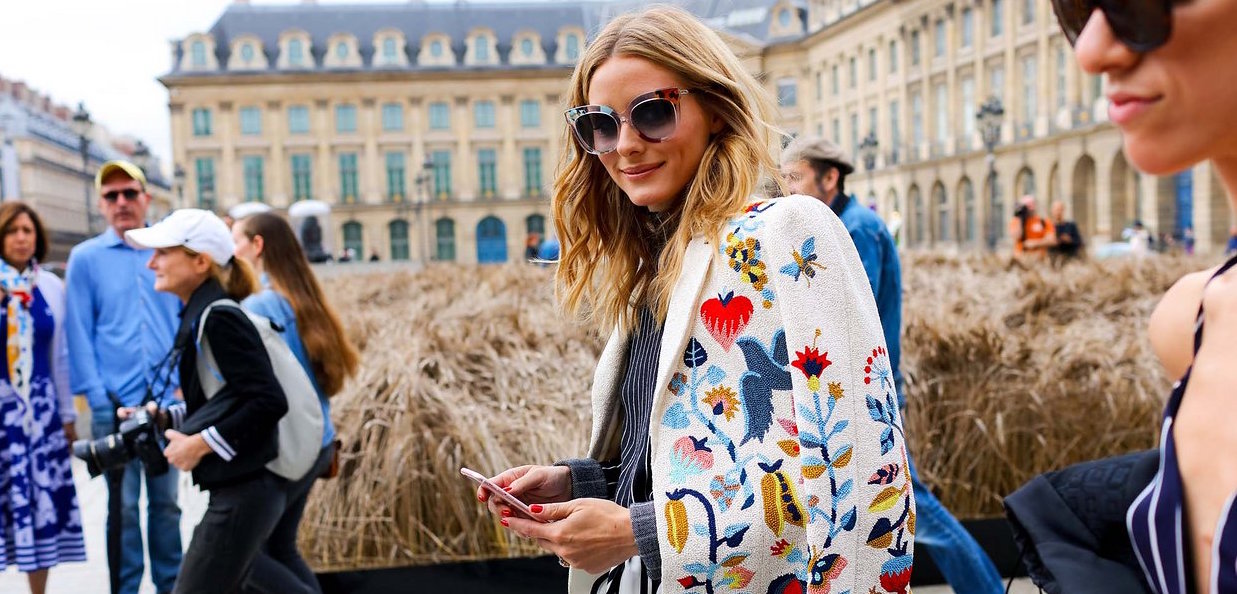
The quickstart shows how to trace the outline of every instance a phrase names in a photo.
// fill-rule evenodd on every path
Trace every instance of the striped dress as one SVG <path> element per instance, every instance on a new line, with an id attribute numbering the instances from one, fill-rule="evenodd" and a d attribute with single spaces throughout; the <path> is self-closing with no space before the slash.
<path id="1" fill-rule="evenodd" d="M 1193 572 L 1188 543 L 1188 528 L 1185 522 L 1185 501 L 1183 483 L 1176 457 L 1173 424 L 1191 375 L 1192 366 L 1174 386 L 1167 405 L 1160 439 L 1160 466 L 1157 475 L 1135 500 L 1127 512 L 1127 526 L 1134 549 L 1149 585 L 1158 594 L 1185 594 L 1194 592 L 1237 593 L 1237 511 L 1232 507 L 1236 493 L 1229 496 L 1215 533 L 1212 554 L 1210 585 L 1205 589 L 1193 584 Z M 1200 302 L 1195 328 L 1194 353 L 1196 357 L 1202 342 L 1204 313 Z M 1227 262 L 1209 279 L 1208 283 L 1237 264 L 1237 256 Z M 1231 463 L 1231 459 L 1222 459 L 1220 463 Z"/>

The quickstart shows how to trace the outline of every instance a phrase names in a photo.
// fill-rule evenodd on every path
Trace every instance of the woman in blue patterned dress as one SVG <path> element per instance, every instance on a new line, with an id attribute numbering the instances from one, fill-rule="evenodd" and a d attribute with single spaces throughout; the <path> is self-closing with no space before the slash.
<path id="1" fill-rule="evenodd" d="M 1237 510 L 1232 506 L 1237 492 L 1237 432 L 1232 429 L 1237 416 L 1237 365 L 1237 276 L 1228 273 L 1234 259 L 1223 266 L 1186 276 L 1170 289 L 1151 317 L 1149 338 L 1170 376 L 1180 378 L 1169 397 L 1162 428 L 1159 472 L 1127 512 L 1127 528 L 1147 581 L 1156 593 L 1237 593 Z M 1055 11 L 1084 71 L 1106 77 L 1110 120 L 1122 129 L 1125 154 L 1142 172 L 1166 176 L 1207 160 L 1228 191 L 1231 206 L 1237 191 L 1237 34 L 1237 3 L 1232 0 L 1196 0 L 1185 2 L 1099 2 L 1083 0 L 1054 0 Z"/>
<path id="2" fill-rule="evenodd" d="M 65 301 L 63 284 L 56 276 L 36 266 L 47 250 L 47 241 L 41 221 L 32 208 L 20 202 L 8 202 L 0 207 L 0 236 L 3 240 L 0 264 L 0 328 L 0 348 L 7 356 L 0 372 L 0 543 L 0 569 L 12 564 L 27 573 L 33 594 L 42 594 L 45 590 L 49 568 L 59 563 L 85 560 L 81 521 L 71 469 L 66 430 L 71 431 L 74 415 L 68 385 L 67 353 L 61 325 Z"/>

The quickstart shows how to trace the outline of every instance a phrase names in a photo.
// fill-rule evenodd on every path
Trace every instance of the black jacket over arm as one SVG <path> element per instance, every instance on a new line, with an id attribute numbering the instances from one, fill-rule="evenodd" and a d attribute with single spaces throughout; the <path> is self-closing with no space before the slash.
<path id="1" fill-rule="evenodd" d="M 179 372 L 187 413 L 180 431 L 186 434 L 195 434 L 212 427 L 236 454 L 229 462 L 213 452 L 204 457 L 193 472 L 194 482 L 205 489 L 241 482 L 265 471 L 265 464 L 277 456 L 277 423 L 287 411 L 287 400 L 275 375 L 261 338 L 246 314 L 237 307 L 221 306 L 214 307 L 205 321 L 204 338 L 210 344 L 218 372 L 225 384 L 211 399 L 207 399 L 198 377 L 197 366 L 198 346 L 196 342 L 199 318 L 209 304 L 228 297 L 218 282 L 209 278 L 191 297 L 183 311 L 176 345 L 182 349 Z"/>

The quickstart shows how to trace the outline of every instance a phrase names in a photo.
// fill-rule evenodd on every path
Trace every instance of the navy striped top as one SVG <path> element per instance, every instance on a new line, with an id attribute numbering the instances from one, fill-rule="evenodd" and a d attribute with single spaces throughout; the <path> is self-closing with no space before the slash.
<path id="1" fill-rule="evenodd" d="M 1217 526 L 1212 550 L 1210 585 L 1201 589 L 1194 581 L 1185 515 L 1184 487 L 1176 458 L 1173 424 L 1192 372 L 1192 366 L 1174 386 L 1167 405 L 1161 435 L 1159 472 L 1135 500 L 1127 512 L 1126 521 L 1132 544 L 1149 585 L 1158 594 L 1185 594 L 1194 592 L 1237 593 L 1237 511 L 1232 506 L 1237 493 L 1229 496 Z M 1195 324 L 1194 355 L 1198 353 L 1203 334 L 1203 309 L 1201 302 Z M 1208 280 L 1207 284 L 1237 264 L 1236 256 L 1227 262 Z"/>

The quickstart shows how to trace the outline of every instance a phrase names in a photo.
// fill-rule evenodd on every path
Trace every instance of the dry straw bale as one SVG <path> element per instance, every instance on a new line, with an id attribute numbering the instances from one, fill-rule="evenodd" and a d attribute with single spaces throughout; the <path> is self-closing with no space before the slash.
<path id="1" fill-rule="evenodd" d="M 550 271 L 526 266 L 476 268 L 439 265 L 420 273 L 335 277 L 324 284 L 363 354 L 362 372 L 332 401 L 333 417 L 344 445 L 342 478 L 318 483 L 310 498 L 301 533 L 301 548 L 317 569 L 343 569 L 536 554 L 539 549 L 511 537 L 476 502 L 471 485 L 457 474 L 461 465 L 489 474 L 516 464 L 548 462 L 583 452 L 589 426 L 588 383 L 603 342 L 566 319 L 554 306 Z M 1161 294 L 1181 275 L 1204 264 L 1182 259 L 1092 263 L 1053 269 L 1012 270 L 994 258 L 910 254 L 904 257 L 905 291 L 903 369 L 907 379 L 907 427 L 919 470 L 948 506 L 963 517 L 998 515 L 1002 497 L 1039 472 L 1075 462 L 1153 446 L 1168 385 L 1146 339 L 1146 319 Z"/>
<path id="2" fill-rule="evenodd" d="M 921 476 L 953 511 L 964 518 L 1001 515 L 1001 498 L 1041 472 L 1082 461 L 1155 446 L 1163 403 L 1171 384 L 1154 355 L 1146 334 L 1147 319 L 1162 295 L 1182 275 L 1206 265 L 1198 260 L 1169 258 L 1081 263 L 1058 270 L 1048 267 L 1010 268 L 1007 261 L 979 256 L 904 255 L 904 323 L 902 363 L 906 384 L 908 438 Z"/>

